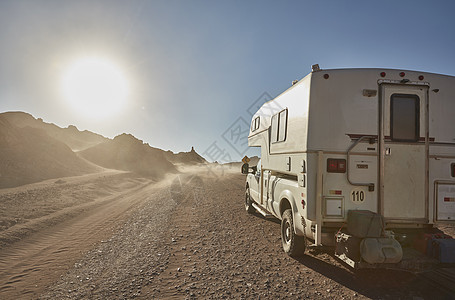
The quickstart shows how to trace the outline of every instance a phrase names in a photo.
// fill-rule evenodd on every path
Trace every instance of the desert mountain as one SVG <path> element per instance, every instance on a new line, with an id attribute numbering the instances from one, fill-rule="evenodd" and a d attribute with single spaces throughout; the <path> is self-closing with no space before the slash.
<path id="1" fill-rule="evenodd" d="M 193 149 L 189 152 L 174 153 L 151 147 L 129 134 L 121 134 L 112 140 L 90 131 L 79 131 L 76 127 L 71 125 L 66 128 L 61 128 L 54 124 L 45 122 L 41 119 L 35 119 L 31 114 L 21 112 L 0 113 L 0 188 L 11 187 L 41 181 L 47 179 L 71 176 L 100 171 L 96 165 L 103 167 L 135 172 L 144 176 L 159 178 L 170 172 L 176 172 L 177 170 L 174 164 L 191 164 L 206 163 L 205 159 L 198 154 Z"/>
<path id="2" fill-rule="evenodd" d="M 54 124 L 43 122 L 41 118 L 36 119 L 30 114 L 23 112 L 6 112 L 0 114 L 1 117 L 12 125 L 20 128 L 29 127 L 43 129 L 49 136 L 62 142 L 69 146 L 74 151 L 84 150 L 100 143 L 107 141 L 108 139 L 98 134 L 86 130 L 84 131 L 79 131 L 75 126 L 71 125 L 66 128 L 62 128 Z"/>
<path id="3" fill-rule="evenodd" d="M 55 178 L 78 175 L 97 171 L 98 169 L 80 158 L 64 143 L 48 135 L 45 130 L 38 128 L 34 128 L 27 126 L 19 127 L 12 124 L 8 121 L 4 114 L 0 114 L 0 188 L 12 187 L 34 182 Z"/>
<path id="4" fill-rule="evenodd" d="M 113 139 L 97 145 L 78 153 L 83 157 L 96 164 L 104 167 L 135 172 L 142 175 L 158 178 L 162 177 L 166 173 L 177 171 L 174 165 L 166 159 L 163 150 L 151 147 L 147 144 L 130 134 L 121 134 Z"/>
<path id="5" fill-rule="evenodd" d="M 190 165 L 207 163 L 207 161 L 194 150 L 193 146 L 190 152 L 180 152 L 176 154 L 171 151 L 166 151 L 165 153 L 165 157 L 171 162 L 175 164 L 190 164 Z"/>

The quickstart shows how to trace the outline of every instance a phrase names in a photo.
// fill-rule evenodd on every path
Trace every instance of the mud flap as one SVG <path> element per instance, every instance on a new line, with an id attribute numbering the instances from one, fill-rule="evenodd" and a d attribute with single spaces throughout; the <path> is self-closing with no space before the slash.
<path id="1" fill-rule="evenodd" d="M 336 241 L 335 256 L 346 263 L 353 268 L 356 268 L 356 264 L 361 261 L 360 244 L 363 239 L 341 232 L 340 232 L 335 235 Z"/>

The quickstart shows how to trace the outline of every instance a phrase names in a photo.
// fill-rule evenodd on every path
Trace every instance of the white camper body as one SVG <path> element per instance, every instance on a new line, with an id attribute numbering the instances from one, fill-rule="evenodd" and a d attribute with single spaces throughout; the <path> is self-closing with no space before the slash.
<path id="1" fill-rule="evenodd" d="M 333 245 L 334 233 L 345 224 L 349 210 L 367 210 L 383 215 L 386 229 L 407 228 L 429 228 L 436 222 L 455 222 L 455 77 L 414 71 L 383 69 L 336 69 L 313 71 L 274 99 L 264 104 L 253 117 L 248 140 L 249 146 L 261 148 L 261 159 L 257 174 L 248 174 L 247 187 L 257 209 L 281 219 L 285 209 L 291 209 L 294 233 L 298 236 L 305 236 L 317 245 Z"/>

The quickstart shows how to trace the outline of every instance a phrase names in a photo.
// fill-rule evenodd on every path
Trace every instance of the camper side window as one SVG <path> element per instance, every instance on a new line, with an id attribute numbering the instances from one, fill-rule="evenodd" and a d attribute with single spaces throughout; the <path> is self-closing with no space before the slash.
<path id="1" fill-rule="evenodd" d="M 286 139 L 287 123 L 287 109 L 282 111 L 279 114 L 279 119 L 278 136 L 278 142 L 283 141 Z"/>
<path id="2" fill-rule="evenodd" d="M 287 112 L 288 114 L 287 108 L 279 113 L 272 116 L 271 125 L 271 141 L 272 143 L 285 141 L 286 137 L 287 125 Z"/>
<path id="3" fill-rule="evenodd" d="M 277 142 L 278 138 L 278 114 L 272 116 L 271 125 L 271 141 L 272 143 Z"/>
<path id="4" fill-rule="evenodd" d="M 259 129 L 260 125 L 260 117 L 257 117 L 253 120 L 252 125 L 252 132 L 257 131 L 255 130 Z"/>

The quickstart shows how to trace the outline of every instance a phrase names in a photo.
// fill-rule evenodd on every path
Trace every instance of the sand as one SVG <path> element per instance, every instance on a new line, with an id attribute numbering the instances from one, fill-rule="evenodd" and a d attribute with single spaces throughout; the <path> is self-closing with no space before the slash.
<path id="1" fill-rule="evenodd" d="M 29 293 L 36 288 L 41 289 L 51 280 L 55 280 L 55 274 L 61 273 L 72 265 L 76 257 L 104 238 L 108 238 L 136 206 L 148 196 L 144 189 L 152 184 L 152 180 L 139 177 L 130 173 L 112 171 L 37 183 L 15 188 L 0 190 L 0 222 L 1 226 L 0 231 L 0 299 L 37 298 Z"/>
<path id="2" fill-rule="evenodd" d="M 49 136 L 43 129 L 28 127 L 21 128 L 11 124 L 5 119 L 3 115 L 0 115 L 0 188 L 12 187 L 53 178 L 57 178 L 97 172 L 101 171 L 101 168 L 95 166 L 77 156 L 67 145 L 60 141 Z"/>

